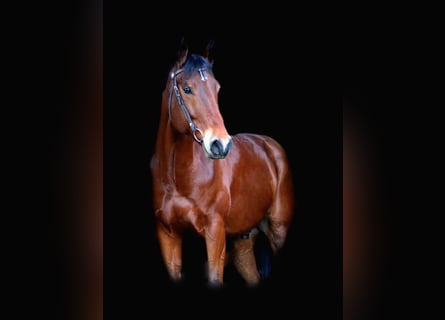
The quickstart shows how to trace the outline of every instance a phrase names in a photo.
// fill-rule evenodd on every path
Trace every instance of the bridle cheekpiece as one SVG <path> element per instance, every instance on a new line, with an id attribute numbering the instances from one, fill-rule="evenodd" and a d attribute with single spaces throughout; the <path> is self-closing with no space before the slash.
<path id="1" fill-rule="evenodd" d="M 172 104 L 171 100 L 172 92 L 174 91 L 179 104 L 180 105 L 193 134 L 193 138 L 199 143 L 201 144 L 203 140 L 203 135 L 202 131 L 198 128 L 196 126 L 191 118 L 190 114 L 183 100 L 176 82 L 176 76 L 185 70 L 183 69 L 179 69 L 171 73 L 171 77 L 173 82 L 172 89 L 170 90 L 169 103 L 169 113 L 171 116 L 171 104 Z M 199 69 L 200 75 L 203 81 L 208 80 L 204 73 L 204 69 Z M 197 136 L 197 132 L 199 133 L 199 137 Z"/>

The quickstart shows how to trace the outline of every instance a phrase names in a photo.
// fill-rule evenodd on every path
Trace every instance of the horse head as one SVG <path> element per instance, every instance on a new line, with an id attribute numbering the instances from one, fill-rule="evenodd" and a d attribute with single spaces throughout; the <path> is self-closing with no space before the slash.
<path id="1" fill-rule="evenodd" d="M 218 101 L 218 95 L 220 88 L 220 84 L 216 79 L 212 69 L 213 63 L 209 61 L 209 47 L 207 47 L 203 55 L 191 54 L 188 48 L 186 47 L 179 51 L 177 60 L 170 72 L 170 78 L 165 90 L 168 90 L 169 97 L 168 110 L 170 122 L 177 133 L 189 135 L 193 137 L 202 147 L 207 157 L 211 159 L 221 159 L 226 157 L 231 149 L 232 139 L 228 133 L 222 116 L 220 112 Z"/>

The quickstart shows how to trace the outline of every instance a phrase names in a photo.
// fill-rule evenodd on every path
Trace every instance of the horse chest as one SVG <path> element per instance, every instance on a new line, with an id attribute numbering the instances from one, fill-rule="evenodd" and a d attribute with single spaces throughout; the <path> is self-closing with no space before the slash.
<path id="1" fill-rule="evenodd" d="M 228 191 L 224 188 L 215 188 L 215 186 L 209 185 L 205 188 L 189 185 L 188 186 L 178 187 L 172 198 L 172 202 L 181 204 L 180 208 L 186 208 L 187 211 L 192 212 L 197 215 L 202 214 L 209 214 L 215 212 L 222 214 L 226 213 L 228 211 L 230 204 L 230 197 Z"/>
<path id="2" fill-rule="evenodd" d="M 198 150 L 198 156 L 178 156 L 178 150 L 176 153 L 175 160 L 173 164 L 174 180 L 175 188 L 180 194 L 190 196 L 194 198 L 211 198 L 213 193 L 226 189 L 225 183 L 226 184 L 224 177 L 228 169 L 223 167 L 223 163 L 208 159 L 202 154 L 202 150 Z"/>

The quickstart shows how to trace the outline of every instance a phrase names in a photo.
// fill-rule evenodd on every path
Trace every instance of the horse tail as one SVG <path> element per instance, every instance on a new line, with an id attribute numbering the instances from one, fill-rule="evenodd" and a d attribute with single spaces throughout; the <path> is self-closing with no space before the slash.
<path id="1" fill-rule="evenodd" d="M 257 263 L 259 273 L 262 281 L 266 280 L 269 278 L 272 271 L 273 252 L 269 241 L 265 234 L 260 231 L 255 242 L 255 255 Z"/>

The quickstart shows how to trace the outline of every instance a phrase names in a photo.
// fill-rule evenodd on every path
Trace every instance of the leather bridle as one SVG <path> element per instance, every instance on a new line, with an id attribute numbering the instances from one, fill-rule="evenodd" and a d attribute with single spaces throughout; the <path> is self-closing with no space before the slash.
<path id="1" fill-rule="evenodd" d="M 184 69 L 179 69 L 174 72 L 171 73 L 171 76 L 173 84 L 171 90 L 170 89 L 169 102 L 169 113 L 171 117 L 171 107 L 172 103 L 171 99 L 173 91 L 174 91 L 177 99 L 180 106 L 192 131 L 193 137 L 199 144 L 201 144 L 203 140 L 203 135 L 202 131 L 198 128 L 196 126 L 191 118 L 190 114 L 183 100 L 178 87 L 176 79 L 177 75 L 184 71 Z M 203 71 L 202 69 L 199 69 L 202 78 Z M 199 133 L 199 137 L 197 136 L 197 132 Z"/>

